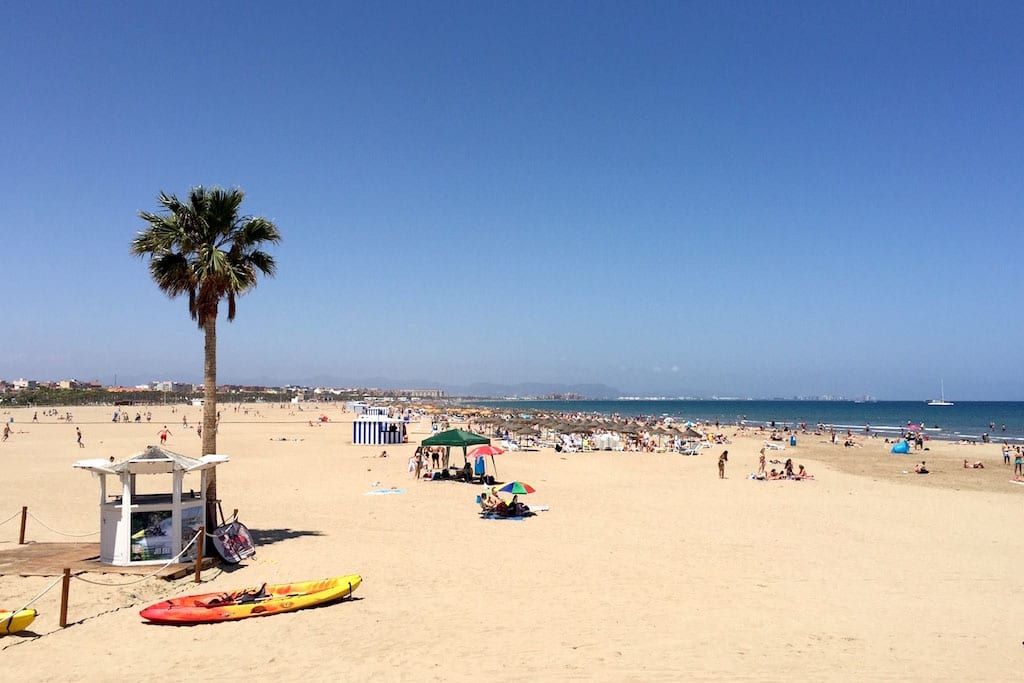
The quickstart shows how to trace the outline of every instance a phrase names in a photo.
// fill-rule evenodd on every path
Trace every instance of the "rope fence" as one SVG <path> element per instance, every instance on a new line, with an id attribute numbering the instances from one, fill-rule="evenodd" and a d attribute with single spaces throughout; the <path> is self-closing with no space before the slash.
<path id="1" fill-rule="evenodd" d="M 27 515 L 46 529 L 52 532 L 63 536 L 75 538 L 81 538 L 95 535 L 100 533 L 99 530 L 81 534 L 73 534 L 60 531 L 51 527 L 39 519 L 32 513 L 28 513 Z"/>
<path id="2" fill-rule="evenodd" d="M 186 546 L 175 556 L 149 574 L 143 576 L 126 582 L 110 583 L 91 580 L 75 574 L 73 578 L 83 582 L 100 586 L 119 587 L 133 585 L 153 577 L 184 556 L 187 552 L 196 542 L 201 535 L 208 536 L 201 528 L 192 538 Z"/>
<path id="3" fill-rule="evenodd" d="M 71 538 L 83 538 L 100 534 L 99 530 L 80 534 L 64 532 L 53 528 L 28 511 L 27 507 L 23 507 L 20 512 L 16 512 L 9 517 L 0 522 L 0 526 L 15 519 L 20 516 L 22 517 L 22 527 L 19 539 L 19 544 L 25 544 L 24 536 L 26 519 L 30 518 L 46 529 L 59 535 Z M 234 523 L 237 519 L 238 511 L 235 510 L 233 516 L 226 523 Z M 215 538 L 213 534 L 205 533 L 208 538 Z"/>
<path id="4" fill-rule="evenodd" d="M 0 521 L 0 526 L 7 523 L 7 522 L 11 521 L 21 515 L 23 513 L 20 511 L 18 511 L 6 519 L 1 522 Z"/>
<path id="5" fill-rule="evenodd" d="M 29 607 L 41 598 L 64 579 L 60 577 L 55 580 L 41 592 L 23 605 L 20 609 L 13 611 L 17 612 L 28 608 Z"/>
<path id="6" fill-rule="evenodd" d="M 137 584 L 152 578 L 173 564 L 177 563 L 196 545 L 195 572 L 194 583 L 200 583 L 203 554 L 203 546 L 197 543 L 200 539 L 215 538 L 215 535 L 207 533 L 203 525 L 178 554 L 146 575 L 127 581 L 114 583 L 92 580 L 78 574 L 72 575 L 69 568 L 63 568 L 63 574 L 52 582 L 38 594 L 18 609 L 14 613 L 27 609 L 57 586 L 62 583 L 59 623 L 60 629 L 41 634 L 23 640 L 9 641 L 3 644 L 0 651 L 17 644 L 28 642 L 53 633 L 68 626 L 67 613 L 71 578 L 93 585 L 112 588 L 119 588 Z M 19 512 L 0 523 L 3 524 L 21 515 L 23 524 L 28 515 L 26 507 Z M 104 614 L 126 608 L 119 607 L 100 613 Z M 99 614 L 81 619 L 76 624 L 98 616 Z M 43 524 L 52 531 L 58 532 Z M 32 517 L 38 522 L 38 518 Z"/>
<path id="7" fill-rule="evenodd" d="M 28 518 L 30 518 L 44 528 L 59 535 L 71 538 L 83 538 L 100 534 L 99 530 L 89 532 L 80 534 L 61 531 L 52 527 L 28 511 L 28 506 L 23 506 L 20 512 L 17 512 L 0 522 L 0 526 L 12 521 L 20 516 L 21 522 L 18 540 L 18 545 L 25 545 L 25 536 Z"/>

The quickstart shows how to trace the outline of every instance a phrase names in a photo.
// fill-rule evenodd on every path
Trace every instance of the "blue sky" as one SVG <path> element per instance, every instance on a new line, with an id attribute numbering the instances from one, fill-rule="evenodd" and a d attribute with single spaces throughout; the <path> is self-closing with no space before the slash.
<path id="1" fill-rule="evenodd" d="M 318 376 L 412 379 L 443 383 L 602 382 L 636 394 L 728 395 L 869 394 L 886 399 L 935 396 L 940 378 L 953 399 L 1024 399 L 1021 256 L 1024 180 L 1024 4 L 1007 2 L 294 3 L 36 3 L 7 4 L 0 27 L 0 228 L 4 283 L 0 379 L 200 380 L 203 342 L 182 301 L 164 298 L 127 246 L 161 191 L 183 195 L 195 184 L 243 188 L 246 212 L 275 220 L 285 239 L 274 251 L 279 274 L 240 300 L 237 320 L 219 325 L 219 381 L 287 383 Z"/>

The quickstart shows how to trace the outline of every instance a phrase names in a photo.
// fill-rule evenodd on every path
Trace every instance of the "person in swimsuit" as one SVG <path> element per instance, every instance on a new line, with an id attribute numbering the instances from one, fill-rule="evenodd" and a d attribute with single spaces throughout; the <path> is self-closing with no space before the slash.
<path id="1" fill-rule="evenodd" d="M 480 494 L 480 503 L 481 507 L 484 512 L 489 512 L 494 510 L 496 506 L 496 501 L 485 491 Z"/>
<path id="2" fill-rule="evenodd" d="M 724 480 L 725 464 L 728 460 L 728 451 L 724 450 L 720 456 L 718 462 L 719 478 Z"/>

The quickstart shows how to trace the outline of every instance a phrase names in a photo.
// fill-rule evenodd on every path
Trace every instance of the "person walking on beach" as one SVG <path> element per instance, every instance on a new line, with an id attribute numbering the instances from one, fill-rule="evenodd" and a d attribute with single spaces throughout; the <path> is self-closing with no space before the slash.
<path id="1" fill-rule="evenodd" d="M 725 476 L 725 465 L 728 459 L 728 451 L 724 450 L 720 456 L 718 462 L 719 478 L 724 480 Z"/>
<path id="2" fill-rule="evenodd" d="M 160 444 L 163 445 L 166 443 L 167 437 L 171 434 L 166 426 L 158 433 L 160 440 Z"/>
<path id="3" fill-rule="evenodd" d="M 76 427 L 76 441 L 80 449 L 85 447 L 83 440 L 83 436 L 80 430 L 80 428 Z"/>
<path id="4" fill-rule="evenodd" d="M 3 432 L 2 441 L 7 441 L 11 433 L 10 423 L 5 423 Z"/>
<path id="5" fill-rule="evenodd" d="M 766 461 L 765 446 L 760 449 L 759 461 L 759 465 L 758 474 L 765 475 Z"/>

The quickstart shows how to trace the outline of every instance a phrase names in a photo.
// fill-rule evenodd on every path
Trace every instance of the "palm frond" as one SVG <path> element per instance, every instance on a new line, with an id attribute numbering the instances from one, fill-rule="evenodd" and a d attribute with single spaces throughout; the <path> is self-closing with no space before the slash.
<path id="1" fill-rule="evenodd" d="M 149 258 L 151 275 L 159 288 L 172 298 L 182 294 L 188 294 L 190 315 L 202 329 L 207 320 L 217 316 L 219 302 L 226 298 L 228 302 L 228 320 L 235 318 L 237 297 L 255 287 L 260 275 L 273 276 L 277 267 L 274 258 L 258 248 L 263 244 L 280 242 L 281 237 L 277 227 L 265 218 L 238 217 L 244 194 L 240 189 L 207 188 L 197 186 L 192 188 L 184 202 L 175 196 L 161 192 L 158 200 L 164 213 L 139 212 L 139 217 L 149 225 L 137 234 L 130 247 L 132 254 Z"/>

